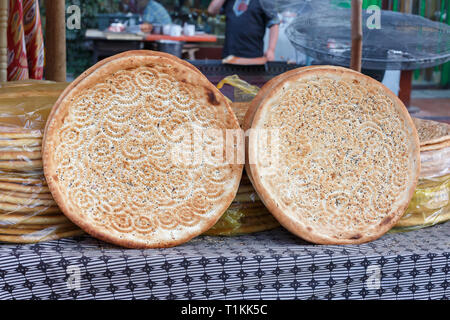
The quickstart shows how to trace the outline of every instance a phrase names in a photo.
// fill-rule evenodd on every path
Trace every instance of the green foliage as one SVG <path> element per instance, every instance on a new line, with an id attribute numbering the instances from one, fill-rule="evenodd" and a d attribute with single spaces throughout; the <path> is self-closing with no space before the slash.
<path id="1" fill-rule="evenodd" d="M 101 1 L 97 1 L 98 5 L 98 12 L 101 13 L 115 13 L 119 11 L 119 6 L 122 1 L 120 0 L 105 0 Z"/>

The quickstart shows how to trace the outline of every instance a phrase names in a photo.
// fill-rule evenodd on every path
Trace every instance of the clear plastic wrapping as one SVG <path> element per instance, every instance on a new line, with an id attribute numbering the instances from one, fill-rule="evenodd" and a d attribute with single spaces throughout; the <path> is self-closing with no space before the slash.
<path id="1" fill-rule="evenodd" d="M 53 199 L 47 186 L 43 172 L 41 153 L 43 132 L 49 112 L 60 94 L 68 84 L 64 83 L 51 83 L 47 81 L 22 81 L 4 83 L 0 85 L 0 242 L 29 243 L 78 235 L 83 232 L 73 224 L 63 215 Z"/>
<path id="2" fill-rule="evenodd" d="M 224 78 L 217 84 L 217 89 L 221 89 L 226 83 L 234 88 L 234 97 L 233 102 L 235 103 L 248 102 L 252 100 L 256 95 L 259 91 L 259 87 L 252 85 L 241 79 L 236 75 L 232 75 Z"/>
<path id="3" fill-rule="evenodd" d="M 446 147 L 440 149 L 427 151 L 423 151 L 420 153 L 421 159 L 421 166 L 420 179 L 426 179 L 445 176 L 450 174 L 450 147 Z"/>
<path id="4" fill-rule="evenodd" d="M 408 208 L 404 215 L 397 224 L 393 231 L 403 231 L 416 230 L 421 228 L 431 226 L 446 221 L 450 219 L 450 174 L 444 176 L 424 179 L 420 179 Z"/>

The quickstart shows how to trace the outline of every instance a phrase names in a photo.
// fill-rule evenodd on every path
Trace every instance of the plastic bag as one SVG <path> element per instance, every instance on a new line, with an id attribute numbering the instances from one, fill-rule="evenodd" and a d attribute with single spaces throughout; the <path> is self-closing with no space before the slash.
<path id="1" fill-rule="evenodd" d="M 231 75 L 233 76 L 228 76 L 220 81 L 217 85 L 217 89 L 221 89 L 226 83 L 234 88 L 234 97 L 233 102 L 248 102 L 252 100 L 256 95 L 259 91 L 260 88 L 252 85 L 241 79 L 236 75 Z"/>
<path id="2" fill-rule="evenodd" d="M 54 103 L 68 83 L 51 83 L 47 81 L 22 81 L 4 83 L 0 84 L 0 242 L 29 243 L 83 234 L 81 230 L 73 224 L 63 215 L 53 199 L 47 186 L 43 172 L 41 154 L 42 138 L 47 118 Z"/>
<path id="3" fill-rule="evenodd" d="M 403 216 L 392 231 L 394 232 L 416 230 L 425 227 L 431 226 L 445 221 L 450 220 L 450 174 L 445 176 L 426 179 L 420 179 L 408 208 Z"/>

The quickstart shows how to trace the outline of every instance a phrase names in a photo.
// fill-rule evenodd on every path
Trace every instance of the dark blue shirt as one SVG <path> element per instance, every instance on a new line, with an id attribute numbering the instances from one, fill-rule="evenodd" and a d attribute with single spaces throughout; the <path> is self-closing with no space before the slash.
<path id="1" fill-rule="evenodd" d="M 223 7 L 224 12 L 226 16 L 226 22 L 225 41 L 223 53 L 223 58 L 231 55 L 248 58 L 260 57 L 264 55 L 264 38 L 266 27 L 270 28 L 272 25 L 280 23 L 277 17 L 270 17 L 263 9 L 259 0 L 226 0 Z"/>

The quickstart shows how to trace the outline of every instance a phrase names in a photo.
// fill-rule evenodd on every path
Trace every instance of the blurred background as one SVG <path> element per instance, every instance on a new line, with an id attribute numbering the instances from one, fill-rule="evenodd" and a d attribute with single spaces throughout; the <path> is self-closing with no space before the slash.
<path id="1" fill-rule="evenodd" d="M 66 2 L 66 6 L 77 5 L 81 8 L 81 30 L 67 30 L 67 69 L 69 77 L 75 77 L 87 68 L 93 64 L 94 46 L 94 40 L 86 38 L 86 31 L 90 29 L 105 30 L 114 22 L 119 22 L 131 24 L 139 24 L 142 20 L 142 16 L 149 0 L 74 0 Z M 199 44 L 200 49 L 193 54 L 196 59 L 222 59 L 221 51 L 225 32 L 225 16 L 220 14 L 213 17 L 208 15 L 207 10 L 210 0 L 161 0 L 160 3 L 166 8 L 172 19 L 172 23 L 181 25 L 185 23 L 194 24 L 197 32 L 217 35 L 217 42 Z M 434 21 L 449 23 L 449 0 L 363 0 L 363 8 L 367 8 L 372 5 L 376 5 L 383 9 L 420 15 Z M 311 62 L 306 56 L 294 49 L 284 33 L 286 27 L 296 15 L 301 14 L 304 8 L 296 6 L 296 12 L 287 9 L 279 14 L 281 20 L 279 40 L 277 44 L 276 59 L 306 64 Z M 423 88 L 437 87 L 444 88 L 449 88 L 450 63 L 438 66 L 414 71 L 413 78 L 413 86 Z M 329 0 L 332 4 L 341 7 L 350 7 L 350 0 Z M 41 13 L 44 29 L 45 27 L 45 10 L 44 1 L 40 1 Z"/>

